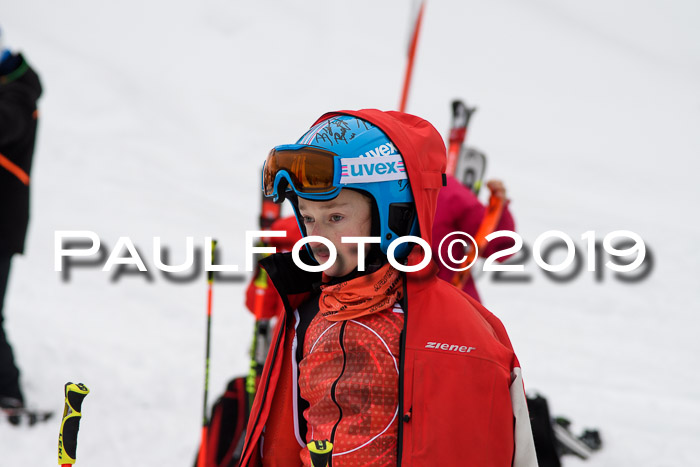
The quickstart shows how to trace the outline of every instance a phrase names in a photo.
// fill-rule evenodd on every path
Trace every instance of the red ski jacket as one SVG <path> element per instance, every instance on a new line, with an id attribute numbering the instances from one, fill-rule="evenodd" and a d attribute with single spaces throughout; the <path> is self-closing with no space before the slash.
<path id="1" fill-rule="evenodd" d="M 437 277 L 437 266 L 432 263 L 418 272 L 405 273 L 404 326 L 399 345 L 399 418 L 396 466 L 503 466 L 528 467 L 537 465 L 519 364 L 502 323 L 474 299 Z M 292 262 L 290 254 L 275 254 L 261 262 L 280 293 L 285 309 L 272 342 L 250 416 L 240 466 L 301 466 L 300 453 L 305 443 L 299 435 L 295 381 L 290 362 L 299 345 L 294 334 L 296 309 L 304 305 L 312 291 L 312 284 L 320 280 L 320 274 L 301 271 Z M 428 122 L 412 115 L 372 110 L 344 111 L 324 115 L 319 121 L 333 115 L 348 114 L 367 120 L 383 130 L 402 154 L 415 201 L 422 239 L 431 244 L 433 219 L 439 190 L 443 185 L 446 160 L 446 151 L 441 136 Z M 408 258 L 408 264 L 417 264 L 424 254 L 416 248 Z"/>

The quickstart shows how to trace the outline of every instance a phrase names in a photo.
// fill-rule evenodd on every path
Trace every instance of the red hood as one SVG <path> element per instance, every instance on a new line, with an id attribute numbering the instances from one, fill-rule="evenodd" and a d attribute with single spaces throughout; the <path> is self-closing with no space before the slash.
<path id="1" fill-rule="evenodd" d="M 416 116 L 394 111 L 385 112 L 375 109 L 364 109 L 357 111 L 348 111 L 344 110 L 327 113 L 320 117 L 315 124 L 334 116 L 344 114 L 354 116 L 370 122 L 379 128 L 389 137 L 403 157 L 417 211 L 421 237 L 432 245 L 432 228 L 439 190 L 443 185 L 443 177 L 446 167 L 446 149 L 442 138 L 438 131 L 428 122 Z"/>

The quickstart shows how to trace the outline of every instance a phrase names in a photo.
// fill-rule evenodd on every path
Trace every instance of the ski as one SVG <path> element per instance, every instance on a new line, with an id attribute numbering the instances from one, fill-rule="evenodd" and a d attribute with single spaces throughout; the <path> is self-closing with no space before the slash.
<path id="1" fill-rule="evenodd" d="M 477 195 L 481 187 L 486 167 L 486 157 L 484 153 L 475 149 L 463 147 L 466 138 L 468 126 L 472 115 L 476 111 L 476 107 L 469 107 L 462 101 L 457 99 L 452 102 L 452 118 L 449 139 L 446 173 L 454 176 Z M 486 237 L 496 229 L 500 221 L 501 215 L 505 206 L 505 200 L 491 196 L 483 219 L 474 237 L 477 249 L 471 248 L 467 253 L 464 260 L 460 265 L 459 269 L 464 268 L 475 260 L 479 250 L 483 250 L 488 244 Z M 470 276 L 471 269 L 465 269 L 456 273 L 452 279 L 452 284 L 461 289 L 465 284 Z"/>
<path id="2" fill-rule="evenodd" d="M 5 419 L 12 425 L 17 426 L 25 425 L 28 426 L 33 426 L 38 423 L 45 422 L 51 418 L 52 418 L 55 412 L 51 411 L 39 410 L 32 409 L 21 407 L 23 408 L 5 408 L 1 409 Z"/>
<path id="3" fill-rule="evenodd" d="M 599 450 L 602 446 L 602 442 L 598 430 L 587 430 L 580 436 L 574 435 L 570 430 L 570 423 L 568 419 L 561 417 L 556 417 L 552 423 L 552 428 L 556 439 L 557 449 L 561 455 L 571 454 L 585 460 L 589 458 L 595 450 Z"/>
<path id="4" fill-rule="evenodd" d="M 557 423 L 553 423 L 553 429 L 557 443 L 562 451 L 562 454 L 573 454 L 582 459 L 588 459 L 592 453 L 592 450 L 584 443 L 583 443 L 565 428 Z"/>
<path id="5" fill-rule="evenodd" d="M 527 402 L 539 466 L 556 467 L 561 467 L 561 457 L 565 455 L 574 455 L 582 459 L 588 459 L 593 452 L 602 448 L 602 442 L 599 431 L 595 429 L 587 429 L 579 436 L 574 435 L 570 429 L 571 423 L 567 418 L 560 416 L 551 418 L 546 398 L 538 394 L 527 396 Z"/>
<path id="6" fill-rule="evenodd" d="M 531 395 L 527 395 L 527 403 L 530 419 L 532 432 L 539 466 L 546 467 L 561 467 L 560 456 L 561 458 L 561 451 L 552 427 L 554 422 L 550 415 L 547 399 L 539 394 Z"/>
<path id="7" fill-rule="evenodd" d="M 456 170 L 454 175 L 464 186 L 468 188 L 478 196 L 482 185 L 487 163 L 486 154 L 472 147 L 464 147 L 460 154 L 457 164 Z"/>
<path id="8" fill-rule="evenodd" d="M 450 175 L 455 175 L 457 167 L 457 163 L 465 141 L 468 127 L 472 114 L 476 111 L 475 107 L 470 108 L 462 101 L 458 99 L 452 101 L 452 118 L 448 141 L 447 166 L 446 173 Z"/>

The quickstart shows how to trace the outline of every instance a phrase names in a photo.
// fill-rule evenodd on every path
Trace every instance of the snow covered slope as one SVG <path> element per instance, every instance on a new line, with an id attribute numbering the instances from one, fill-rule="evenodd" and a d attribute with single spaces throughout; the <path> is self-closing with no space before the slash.
<path id="1" fill-rule="evenodd" d="M 219 238 L 225 263 L 243 265 L 243 234 L 257 225 L 258 170 L 269 148 L 295 140 L 323 111 L 346 108 L 396 108 L 403 76 L 410 9 L 405 1 L 229 1 L 169 2 L 162 0 L 118 2 L 25 0 L 3 5 L 2 25 L 7 45 L 22 50 L 41 75 L 45 87 L 33 177 L 33 210 L 26 256 L 15 258 L 6 305 L 6 328 L 15 348 L 30 405 L 60 409 L 64 382 L 84 381 L 92 391 L 85 402 L 79 445 L 79 466 L 191 465 L 199 434 L 203 371 L 206 281 L 174 285 L 154 270 L 151 282 L 138 275 L 123 276 L 114 282 L 98 267 L 73 269 L 67 283 L 53 269 L 55 230 L 92 230 L 111 249 L 121 235 L 131 237 L 152 269 L 153 236 L 161 236 L 176 261 L 183 260 L 186 235 L 200 245 L 206 235 Z M 700 198 L 697 186 L 700 146 L 700 7 L 697 2 L 532 0 L 428 1 L 408 109 L 447 132 L 450 100 L 458 96 L 479 107 L 470 127 L 470 142 L 490 155 L 489 175 L 506 181 L 518 230 L 529 245 L 546 230 L 559 229 L 569 234 L 584 252 L 581 234 L 594 229 L 598 238 L 621 228 L 641 234 L 655 258 L 650 277 L 636 284 L 623 283 L 607 270 L 601 283 L 585 270 L 563 285 L 547 278 L 531 259 L 526 264 L 529 283 L 499 283 L 483 274 L 478 283 L 484 303 L 505 322 L 524 369 L 527 387 L 548 395 L 553 413 L 570 415 L 577 428 L 600 426 L 606 446 L 588 466 L 691 466 L 700 429 L 700 377 L 695 369 L 700 303 L 697 281 L 700 222 L 691 214 Z M 252 321 L 243 306 L 243 282 L 218 284 L 215 289 L 211 393 L 220 394 L 228 377 L 245 372 Z M 30 430 L 0 425 L 0 454 L 7 465 L 37 466 L 55 463 L 58 420 Z M 570 459 L 566 466 L 585 465 Z"/>

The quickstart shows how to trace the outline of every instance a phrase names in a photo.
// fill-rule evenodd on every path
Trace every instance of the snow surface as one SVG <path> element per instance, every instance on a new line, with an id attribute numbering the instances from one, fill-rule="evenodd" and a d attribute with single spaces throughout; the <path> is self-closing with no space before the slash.
<path id="1" fill-rule="evenodd" d="M 323 112 L 343 108 L 396 108 L 404 73 L 410 6 L 406 1 L 223 1 L 176 2 L 126 0 L 119 2 L 25 0 L 2 4 L 5 44 L 21 50 L 40 73 L 45 87 L 33 176 L 33 210 L 26 255 L 15 259 L 6 304 L 6 329 L 14 345 L 29 404 L 61 411 L 63 383 L 80 380 L 90 387 L 80 431 L 78 466 L 191 466 L 199 435 L 204 357 L 206 281 L 174 285 L 154 270 L 152 237 L 161 236 L 177 261 L 184 259 L 184 236 L 219 238 L 225 264 L 243 264 L 243 231 L 257 226 L 259 169 L 269 147 L 294 140 Z M 506 181 L 518 230 L 529 245 L 545 230 L 562 229 L 583 249 L 582 233 L 593 229 L 599 239 L 612 230 L 627 229 L 640 234 L 654 255 L 655 267 L 646 281 L 624 284 L 607 270 L 601 283 L 585 270 L 574 280 L 560 285 L 547 278 L 531 259 L 525 264 L 530 283 L 497 283 L 483 274 L 478 283 L 485 304 L 505 322 L 523 367 L 527 389 L 548 395 L 553 413 L 570 416 L 576 429 L 600 427 L 606 446 L 587 463 L 568 458 L 565 466 L 695 466 L 700 435 L 700 376 L 697 369 L 700 294 L 698 284 L 700 222 L 691 214 L 700 198 L 697 183 L 700 148 L 700 5 L 697 1 L 545 0 L 464 1 L 428 1 L 408 109 L 447 132 L 450 100 L 458 96 L 479 107 L 470 129 L 469 142 L 489 153 L 489 175 Z M 142 252 L 154 280 L 132 275 L 114 281 L 97 267 L 72 270 L 68 283 L 53 268 L 54 231 L 92 230 L 110 250 L 120 236 L 129 236 Z M 245 372 L 253 320 L 243 306 L 243 282 L 215 285 L 210 402 L 221 392 L 228 378 Z M 0 424 L 0 453 L 4 465 L 39 466 L 55 463 L 59 419 L 30 430 Z"/>

